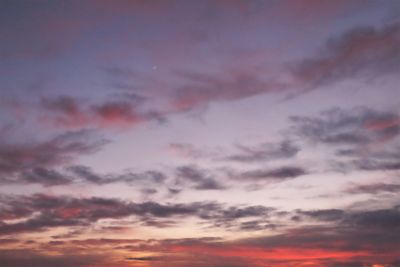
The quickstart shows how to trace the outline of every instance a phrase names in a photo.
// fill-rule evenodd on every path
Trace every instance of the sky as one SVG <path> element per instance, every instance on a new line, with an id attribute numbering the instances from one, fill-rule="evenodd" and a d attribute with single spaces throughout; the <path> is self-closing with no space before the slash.
<path id="1" fill-rule="evenodd" d="M 391 0 L 24 0 L 0 0 L 0 266 L 5 267 L 251 267 L 400 267 L 400 1 Z"/>

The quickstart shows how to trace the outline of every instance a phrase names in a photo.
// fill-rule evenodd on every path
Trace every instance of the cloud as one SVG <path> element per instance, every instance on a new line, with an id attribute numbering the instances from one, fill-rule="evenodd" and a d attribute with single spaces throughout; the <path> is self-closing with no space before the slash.
<path id="1" fill-rule="evenodd" d="M 0 243 L 1 245 L 8 244 L 19 243 L 20 241 L 21 240 L 10 238 L 2 238 L 4 239 L 0 239 Z"/>
<path id="2" fill-rule="evenodd" d="M 361 254 L 356 252 L 346 252 L 334 249 L 317 249 L 297 248 L 297 249 L 273 246 L 269 249 L 262 244 L 251 244 L 248 239 L 229 241 L 213 238 L 204 238 L 200 239 L 178 239 L 156 240 L 128 240 L 110 240 L 109 244 L 106 240 L 99 242 L 88 242 L 81 240 L 87 246 L 97 245 L 98 249 L 105 245 L 117 245 L 114 250 L 128 249 L 133 253 L 136 251 L 147 252 L 155 256 L 149 256 L 147 260 L 151 261 L 152 257 L 158 262 L 156 259 L 162 258 L 168 261 L 171 266 L 203 266 L 206 264 L 212 264 L 206 266 L 265 266 L 265 264 L 273 264 L 277 266 L 299 266 L 297 264 L 312 260 L 321 261 L 328 257 L 342 259 Z M 132 256 L 127 259 L 139 260 L 143 257 L 139 257 Z M 74 240 L 70 242 L 76 245 Z M 321 264 L 318 266 L 326 266 Z"/>
<path id="3" fill-rule="evenodd" d="M 384 251 L 399 243 L 398 235 L 394 227 L 398 219 L 398 212 L 394 209 L 387 210 L 363 211 L 357 212 L 345 211 L 348 217 L 344 220 L 326 220 L 326 215 L 338 214 L 343 212 L 328 210 L 309 213 L 315 215 L 325 221 L 334 222 L 328 226 L 301 226 L 286 230 L 280 234 L 247 238 L 231 241 L 199 245 L 195 244 L 193 250 L 190 246 L 182 247 L 181 251 L 192 251 L 192 253 L 207 253 L 222 256 L 229 256 L 246 257 L 250 259 L 259 258 L 259 263 L 270 264 L 278 266 L 299 266 L 312 260 L 316 266 L 335 266 L 332 264 L 347 263 L 356 261 L 369 266 L 378 262 L 389 264 L 400 255 L 396 252 L 385 254 Z M 384 228 L 394 229 L 395 233 Z"/>
<path id="4" fill-rule="evenodd" d="M 43 98 L 40 104 L 42 111 L 40 115 L 40 120 L 53 126 L 71 129 L 78 129 L 86 127 L 111 128 L 124 129 L 150 121 L 163 121 L 170 115 L 203 107 L 215 102 L 234 101 L 265 93 L 279 94 L 291 91 L 303 91 L 302 86 L 315 88 L 324 83 L 350 76 L 354 73 L 372 72 L 371 70 L 381 69 L 379 73 L 389 73 L 399 69 L 400 58 L 396 56 L 399 49 L 399 26 L 395 24 L 378 30 L 371 28 L 356 29 L 333 41 L 328 42 L 326 52 L 321 56 L 303 61 L 299 64 L 295 64 L 292 73 L 294 81 L 294 85 L 284 81 L 274 73 L 270 73 L 270 69 L 246 62 L 241 62 L 244 66 L 238 65 L 235 60 L 216 70 L 208 72 L 197 70 L 174 71 L 161 85 L 167 89 L 163 91 L 153 92 L 153 96 L 160 104 L 154 110 L 144 105 L 149 99 L 138 93 L 130 93 L 131 97 L 122 97 L 116 98 L 115 94 L 107 96 L 108 100 L 97 103 L 91 103 L 69 96 L 60 96 L 52 98 Z M 364 136 L 359 136 L 342 134 L 331 138 L 331 142 L 365 142 Z M 123 68 L 111 67 L 105 70 L 123 80 L 136 74 Z M 399 125 L 399 118 L 385 122 L 387 126 L 391 124 Z M 160 87 L 150 81 L 151 85 L 145 87 Z M 138 79 L 147 80 L 148 76 L 144 75 Z M 283 69 L 281 73 L 289 72 Z"/>
<path id="5" fill-rule="evenodd" d="M 159 261 L 164 259 L 164 257 L 158 257 L 152 256 L 154 257 L 149 256 L 147 257 L 130 257 L 125 260 L 134 261 Z"/>
<path id="6" fill-rule="evenodd" d="M 156 239 L 145 240 L 135 239 L 81 239 L 50 241 L 47 245 L 41 244 L 42 250 L 48 248 L 63 255 L 64 251 L 74 251 L 77 247 L 81 248 L 81 254 L 86 255 L 95 248 L 99 251 L 118 251 L 117 255 L 127 255 L 123 260 L 139 262 L 143 261 L 155 263 L 168 261 L 171 266 L 203 266 L 207 261 L 213 266 L 236 266 L 230 263 L 237 262 L 239 266 L 266 266 L 264 265 L 298 267 L 311 262 L 316 266 L 330 267 L 335 266 L 351 266 L 355 263 L 371 267 L 374 263 L 393 267 L 400 254 L 390 249 L 399 245 L 399 236 L 398 231 L 400 216 L 398 207 L 378 210 L 306 210 L 296 211 L 288 215 L 300 214 L 308 219 L 299 224 L 283 228 L 277 233 L 246 238 L 226 240 L 222 238 Z M 230 207 L 219 209 L 223 206 L 206 204 L 198 214 L 204 219 L 208 218 L 216 223 L 220 223 L 229 229 L 229 224 L 240 219 L 247 219 L 240 222 L 240 231 L 246 231 L 246 225 L 250 225 L 250 230 L 262 230 L 267 229 L 262 223 L 268 222 L 267 217 L 276 211 L 268 207 L 256 206 Z M 148 212 L 157 216 L 166 217 L 173 216 L 171 210 L 160 212 L 160 205 L 140 205 L 139 214 Z M 57 207 L 62 200 L 48 202 L 46 201 L 34 204 L 38 207 Z M 113 201 L 96 199 L 90 201 L 109 205 Z M 178 214 L 188 214 L 186 210 L 179 211 Z M 316 226 L 315 221 L 321 223 Z M 69 201 L 77 201 L 76 198 Z"/>
<path id="7" fill-rule="evenodd" d="M 400 28 L 399 24 L 388 24 L 379 29 L 372 27 L 358 27 L 346 32 L 339 37 L 328 41 L 322 53 L 312 58 L 306 59 L 293 67 L 293 72 L 294 76 L 301 80 L 310 89 L 314 89 L 327 84 L 348 78 L 355 77 L 364 76 L 368 78 L 391 74 L 395 75 L 400 68 Z"/>
<path id="8" fill-rule="evenodd" d="M 39 184 L 46 187 L 65 185 L 76 183 L 84 183 L 100 185 L 115 183 L 126 183 L 130 185 L 137 185 L 142 186 L 158 184 L 162 184 L 167 178 L 165 174 L 159 171 L 153 170 L 137 173 L 129 171 L 117 174 L 103 174 L 95 173 L 90 167 L 81 165 L 73 165 L 80 156 L 92 154 L 98 151 L 110 141 L 99 137 L 97 132 L 93 130 L 80 130 L 78 131 L 68 131 L 46 139 L 38 141 L 29 139 L 25 141 L 14 142 L 12 137 L 0 132 L 0 184 L 18 184 L 22 185 L 33 184 Z"/>
<path id="9" fill-rule="evenodd" d="M 11 179 L 9 175 L 4 177 L 1 181 L 4 184 L 20 184 L 24 185 L 35 184 L 39 184 L 46 187 L 50 187 L 64 185 L 78 184 L 81 183 L 95 185 L 104 185 L 116 183 L 124 183 L 131 186 L 140 187 L 148 194 L 154 191 L 156 189 L 144 188 L 147 186 L 163 185 L 167 179 L 167 176 L 162 172 L 154 170 L 150 170 L 142 172 L 136 172 L 110 173 L 105 174 L 95 173 L 89 166 L 77 165 L 73 165 L 62 168 L 48 168 L 36 167 L 25 170 L 16 170 Z"/>
<path id="10" fill-rule="evenodd" d="M 0 183 L 5 184 L 40 184 L 47 187 L 52 186 L 66 185 L 76 182 L 76 177 L 60 170 L 60 167 L 65 166 L 74 161 L 81 156 L 91 154 L 96 152 L 108 142 L 104 139 L 99 139 L 94 135 L 92 131 L 84 130 L 79 131 L 67 132 L 56 136 L 46 141 L 12 142 L 8 142 L 8 140 L 0 140 Z"/>
<path id="11" fill-rule="evenodd" d="M 300 150 L 299 146 L 295 144 L 290 140 L 284 140 L 276 143 L 270 142 L 266 142 L 251 146 L 240 144 L 235 145 L 235 152 L 224 152 L 223 148 L 219 147 L 212 149 L 200 149 L 191 144 L 185 143 L 171 143 L 168 147 L 171 152 L 181 157 L 189 159 L 198 159 L 203 158 L 222 161 L 229 161 L 247 163 L 259 162 L 271 160 L 288 159 L 295 157 Z"/>
<path id="12" fill-rule="evenodd" d="M 41 107 L 44 112 L 42 116 L 42 121 L 50 123 L 58 127 L 65 128 L 85 128 L 89 127 L 108 128 L 129 128 L 147 121 L 153 120 L 160 120 L 161 116 L 157 112 L 151 111 L 142 111 L 142 105 L 146 100 L 146 98 L 130 94 L 124 94 L 111 96 L 109 100 L 95 104 L 68 96 L 61 96 L 53 98 L 46 98 L 41 100 Z"/>
<path id="13" fill-rule="evenodd" d="M 263 143 L 257 146 L 253 147 L 246 146 L 242 145 L 236 145 L 237 149 L 241 152 L 227 156 L 226 159 L 231 161 L 246 162 L 255 162 L 271 160 L 282 159 L 287 159 L 295 157 L 300 150 L 301 149 L 290 141 L 286 140 L 279 143 Z"/>
<path id="14" fill-rule="evenodd" d="M 89 254 L 70 253 L 71 254 L 64 253 L 61 255 L 48 255 L 44 253 L 38 253 L 31 250 L 25 249 L 14 250 L 8 249 L 9 250 L 3 249 L 0 252 L 0 260 L 3 266 L 12 267 L 38 266 L 45 267 L 54 267 L 58 266 L 73 267 L 81 267 L 95 265 L 101 263 L 106 257 L 103 255 L 93 253 Z"/>
<path id="15" fill-rule="evenodd" d="M 53 99 L 46 98 L 41 100 L 42 108 L 48 111 L 60 115 L 53 119 L 57 124 L 64 125 L 67 127 L 73 127 L 79 125 L 84 125 L 88 123 L 89 119 L 87 113 L 83 110 L 81 101 L 78 100 L 69 96 L 60 96 Z"/>
<path id="16" fill-rule="evenodd" d="M 65 185 L 73 183 L 73 177 L 66 175 L 55 170 L 37 167 L 23 172 L 19 174 L 17 180 L 7 181 L 3 181 L 4 183 L 7 182 L 21 184 L 40 184 L 47 187 L 52 186 Z"/>
<path id="17" fill-rule="evenodd" d="M 230 207 L 226 209 L 220 214 L 210 214 L 216 217 L 209 217 L 214 220 L 213 226 L 216 227 L 234 231 L 256 231 L 268 229 L 274 229 L 278 227 L 274 227 L 268 220 L 268 217 L 274 213 L 275 209 L 259 205 L 258 206 L 236 207 Z M 244 221 L 241 219 L 245 219 Z"/>
<path id="18" fill-rule="evenodd" d="M 365 229 L 375 230 L 375 229 L 387 231 L 390 230 L 396 231 L 400 229 L 400 209 L 397 207 L 390 209 L 384 209 L 368 211 L 359 212 L 355 212 L 349 215 L 344 221 L 346 224 L 353 225 L 358 227 L 362 227 Z"/>
<path id="19" fill-rule="evenodd" d="M 99 121 L 99 124 L 106 126 L 115 124 L 120 125 L 134 125 L 139 123 L 143 121 L 145 117 L 136 110 L 130 103 L 126 102 L 110 102 L 95 106 L 94 105 L 93 109 L 95 116 Z"/>
<path id="20" fill-rule="evenodd" d="M 192 184 L 193 188 L 197 190 L 222 190 L 227 188 L 225 186 L 214 178 L 208 171 L 200 169 L 198 167 L 191 165 L 177 167 L 176 172 L 177 177 L 176 184 L 179 185 L 188 183 Z"/>
<path id="21" fill-rule="evenodd" d="M 336 267 L 362 267 L 365 265 L 361 262 L 351 261 L 353 262 L 339 262 L 333 263 L 329 266 Z"/>
<path id="22" fill-rule="evenodd" d="M 306 216 L 322 221 L 336 221 L 340 220 L 344 217 L 345 213 L 343 210 L 337 209 L 326 209 L 324 210 L 318 210 L 302 211 L 298 211 L 298 214 Z"/>
<path id="23" fill-rule="evenodd" d="M 62 182 L 62 178 L 57 173 L 45 170 L 46 167 L 51 167 L 61 165 L 70 162 L 79 156 L 94 153 L 107 142 L 104 140 L 88 140 L 89 137 L 93 137 L 90 131 L 78 131 L 74 132 L 68 132 L 57 136 L 47 141 L 37 142 L 10 143 L 5 140 L 0 140 L 0 174 L 3 182 L 8 180 L 12 181 L 9 177 L 20 172 L 29 171 L 23 175 L 22 180 L 34 180 L 41 179 L 46 180 L 52 176 L 59 182 Z M 43 175 L 42 179 L 37 174 Z M 18 179 L 18 177 L 13 178 Z"/>
<path id="24" fill-rule="evenodd" d="M 376 264 L 393 267 L 398 256 L 398 252 L 391 250 L 385 251 L 387 247 L 398 244 L 397 234 L 391 237 L 383 232 L 379 232 L 355 228 L 347 229 L 335 226 L 325 227 L 320 226 L 308 227 L 301 226 L 294 229 L 288 229 L 284 233 L 231 240 L 217 238 L 155 239 L 146 240 L 132 239 L 91 239 L 67 240 L 57 244 L 49 242 L 47 247 L 57 251 L 74 251 L 77 247 L 81 248 L 81 254 L 85 254 L 94 249 L 106 252 L 117 251 L 119 256 L 127 255 L 123 259 L 130 262 L 127 266 L 136 262 L 147 262 L 151 266 L 162 266 L 166 260 L 170 266 L 241 266 L 260 266 L 297 267 L 306 265 L 327 267 L 338 266 L 358 266 L 354 263 L 364 266 L 372 266 Z M 45 244 L 42 249 L 47 249 Z M 117 266 L 126 266 L 122 264 Z"/>
<path id="25" fill-rule="evenodd" d="M 0 215 L 0 234 L 5 235 L 26 232 L 31 232 L 44 231 L 50 228 L 66 226 L 68 227 L 87 226 L 95 223 L 101 219 L 117 219 L 132 216 L 136 218 L 139 223 L 156 227 L 166 227 L 171 224 L 175 224 L 175 219 L 190 217 L 194 217 L 204 221 L 213 227 L 226 227 L 233 228 L 237 226 L 236 221 L 241 219 L 254 217 L 259 218 L 265 218 L 273 209 L 262 206 L 228 206 L 214 202 L 195 202 L 182 204 L 180 203 L 172 203 L 162 204 L 155 202 L 146 202 L 138 203 L 108 198 L 100 198 L 96 197 L 88 198 L 76 198 L 61 196 L 52 196 L 40 194 L 30 196 L 18 197 L 6 196 L 1 199 Z M 15 223 L 6 221 L 18 219 Z M 165 219 L 171 219 L 171 221 L 165 221 Z"/>
<path id="26" fill-rule="evenodd" d="M 278 66 L 274 67 L 280 70 L 280 75 L 271 72 L 270 68 L 257 64 L 257 60 L 252 57 L 252 61 L 241 60 L 237 52 L 233 54 L 225 65 L 216 70 L 210 71 L 193 70 L 175 71 L 168 81 L 161 83 L 164 87 L 170 88 L 168 95 L 162 96 L 169 99 L 170 105 L 164 114 L 173 114 L 177 112 L 183 112 L 206 106 L 210 103 L 239 100 L 262 94 L 270 93 L 274 94 L 304 91 L 308 89 L 315 89 L 326 84 L 352 77 L 366 76 L 373 77 L 385 74 L 396 74 L 400 66 L 400 57 L 398 56 L 400 47 L 400 28 L 398 24 L 390 24 L 378 29 L 371 27 L 359 27 L 346 32 L 337 38 L 329 40 L 321 52 L 313 57 L 294 63 L 288 69 Z M 308 3 L 276 5 L 272 10 L 282 8 L 288 12 L 287 8 L 296 10 L 297 15 L 299 10 L 314 13 L 310 7 L 326 11 L 329 3 L 309 5 Z M 338 5 L 333 5 L 334 9 L 343 9 L 350 6 L 343 2 Z M 116 70 L 111 71 L 119 76 L 126 76 L 126 71 Z M 288 82 L 283 76 L 291 76 L 292 82 Z M 350 4 L 359 8 L 360 3 Z M 252 54 L 252 51 L 245 51 L 245 54 Z M 129 72 L 130 77 L 135 75 Z M 259 9 L 254 9 L 255 14 Z"/>
<path id="27" fill-rule="evenodd" d="M 172 110 L 174 110 L 182 112 L 206 105 L 212 102 L 227 101 L 232 101 L 247 98 L 256 95 L 269 92 L 278 92 L 284 88 L 283 84 L 266 79 L 264 71 L 258 68 L 247 67 L 247 68 L 228 69 L 216 74 L 207 74 L 187 71 L 183 72 L 179 72 L 179 76 L 183 79 L 184 85 L 175 90 L 174 96 L 172 99 Z"/>
<path id="28" fill-rule="evenodd" d="M 334 171 L 346 172 L 352 170 L 376 171 L 381 170 L 398 170 L 400 166 L 398 161 L 399 149 L 397 145 L 398 138 L 400 134 L 400 126 L 396 122 L 400 116 L 397 113 L 388 111 L 379 111 L 364 107 L 358 107 L 347 110 L 338 107 L 321 112 L 319 116 L 295 116 L 289 117 L 292 125 L 288 130 L 289 134 L 296 136 L 307 142 L 314 144 L 322 144 L 329 148 L 334 149 L 334 158 L 330 159 L 330 169 Z"/>
<path id="29" fill-rule="evenodd" d="M 276 230 L 283 225 L 268 222 L 267 220 L 253 220 L 251 221 L 246 221 L 241 223 L 239 227 L 240 231 L 252 231 L 271 230 Z"/>
<path id="30" fill-rule="evenodd" d="M 379 159 L 375 153 L 364 158 L 361 157 L 356 159 L 344 161 L 331 161 L 332 171 L 346 172 L 354 170 L 375 172 L 384 171 L 390 172 L 391 171 L 396 171 L 400 169 L 400 163 L 397 158 L 389 159 Z"/>
<path id="31" fill-rule="evenodd" d="M 392 140 L 400 134 L 400 125 L 395 123 L 385 123 L 389 121 L 396 121 L 399 117 L 397 113 L 377 111 L 366 107 L 358 107 L 348 110 L 344 110 L 340 108 L 335 108 L 323 111 L 319 117 L 295 116 L 291 116 L 290 120 L 293 125 L 292 132 L 309 141 L 316 143 L 321 143 L 329 145 L 363 145 Z M 372 125 L 380 125 L 380 127 L 375 127 Z"/>
<path id="32" fill-rule="evenodd" d="M 382 231 L 384 232 L 390 229 L 395 230 L 400 227 L 400 210 L 398 206 L 393 206 L 395 207 L 384 209 L 364 210 L 358 211 L 334 209 L 318 210 L 301 211 L 297 211 L 296 214 L 320 221 L 332 222 L 336 222 L 338 227 L 342 227 L 347 229 L 360 228 L 366 231 Z"/>
<path id="33" fill-rule="evenodd" d="M 164 183 L 167 178 L 165 174 L 161 172 L 153 170 L 146 171 L 141 173 L 127 172 L 120 174 L 108 174 L 104 175 L 95 173 L 90 167 L 81 165 L 73 165 L 75 166 L 70 166 L 66 169 L 77 177 L 76 178 L 84 182 L 100 185 L 108 184 L 113 183 L 126 183 L 130 185 L 160 185 Z"/>
<path id="34" fill-rule="evenodd" d="M 205 152 L 198 149 L 193 145 L 192 144 L 184 143 L 172 143 L 167 146 L 170 151 L 178 156 L 185 158 L 195 159 L 207 156 Z"/>
<path id="35" fill-rule="evenodd" d="M 277 182 L 296 178 L 305 175 L 309 172 L 307 170 L 301 167 L 293 166 L 283 166 L 277 168 L 267 169 L 259 169 L 238 173 L 233 175 L 237 180 L 244 181 L 272 181 Z"/>
<path id="36" fill-rule="evenodd" d="M 366 184 L 354 185 L 346 189 L 345 192 L 351 194 L 373 194 L 386 193 L 390 193 L 394 194 L 398 192 L 400 192 L 400 186 L 399 184 L 379 183 L 373 183 L 371 184 Z"/>
<path id="37" fill-rule="evenodd" d="M 369 171 L 395 171 L 400 169 L 400 162 L 394 161 L 385 161 L 371 160 L 365 159 L 367 160 L 359 160 L 351 161 L 350 164 L 350 168 L 352 164 L 352 166 L 360 170 Z"/>

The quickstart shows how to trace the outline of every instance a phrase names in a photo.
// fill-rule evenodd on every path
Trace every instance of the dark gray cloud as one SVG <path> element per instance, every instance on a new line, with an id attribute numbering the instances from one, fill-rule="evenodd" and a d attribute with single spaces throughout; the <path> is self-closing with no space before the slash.
<path id="1" fill-rule="evenodd" d="M 399 170 L 400 168 L 400 161 L 388 161 L 368 160 L 359 160 L 353 162 L 355 166 L 359 168 L 360 170 L 373 171 L 382 171 L 388 170 L 386 171 Z"/>
<path id="2" fill-rule="evenodd" d="M 6 235 L 15 233 L 44 231 L 49 228 L 64 226 L 74 227 L 79 226 L 87 226 L 104 218 L 115 219 L 131 216 L 136 217 L 139 223 L 156 227 L 166 227 L 173 224 L 183 218 L 188 217 L 196 217 L 214 227 L 228 227 L 232 228 L 237 226 L 236 221 L 245 218 L 265 218 L 274 209 L 262 206 L 228 206 L 214 202 L 197 202 L 182 204 L 178 203 L 174 204 L 170 203 L 164 204 L 153 202 L 146 202 L 140 203 L 128 202 L 116 199 L 92 197 L 93 198 L 83 198 L 59 197 L 40 194 L 30 196 L 20 197 L 5 196 L 1 199 L 0 214 L 0 234 Z M 15 223 L 8 223 L 4 220 L 12 219 L 25 219 Z"/>
<path id="3" fill-rule="evenodd" d="M 119 174 L 99 174 L 94 172 L 90 167 L 79 165 L 67 166 L 81 155 L 85 155 L 93 153 L 99 150 L 108 141 L 96 138 L 92 131 L 77 131 L 75 132 L 68 132 L 57 136 L 47 141 L 37 142 L 11 143 L 0 136 L 0 183 L 5 184 L 40 184 L 47 187 L 51 186 L 66 185 L 80 182 L 101 185 L 105 184 L 123 182 L 132 185 L 148 185 L 161 184 L 167 179 L 166 175 L 158 171 L 152 170 L 146 171 L 141 173 L 127 172 Z"/>
<path id="4" fill-rule="evenodd" d="M 9 250 L 2 249 L 0 252 L 0 261 L 2 266 L 9 267 L 22 267 L 31 266 L 50 267 L 54 267 L 61 266 L 70 267 L 94 265 L 98 264 L 104 260 L 106 256 L 94 253 L 90 254 L 81 254 L 77 252 L 76 253 L 57 255 L 50 255 L 38 253 L 32 250 L 24 249 L 17 250 L 7 249 Z"/>
<path id="5" fill-rule="evenodd" d="M 357 107 L 349 110 L 344 110 L 340 108 L 334 108 L 321 112 L 320 116 L 311 117 L 305 116 L 293 116 L 289 118 L 293 125 L 291 131 L 295 134 L 313 143 L 321 143 L 334 146 L 341 145 L 364 145 L 382 141 L 389 141 L 400 135 L 400 118 L 398 113 L 377 111 L 366 107 Z"/>
<path id="6" fill-rule="evenodd" d="M 268 228 L 269 224 L 268 217 L 274 213 L 275 209 L 273 208 L 267 207 L 259 205 L 258 206 L 236 207 L 230 207 L 220 212 L 216 213 L 205 214 L 204 218 L 208 219 L 213 220 L 213 226 L 230 230 L 237 231 L 238 229 L 248 231 L 256 231 Z M 237 221 L 242 219 L 246 219 L 246 221 L 239 222 Z M 248 219 L 253 219 L 252 221 L 248 221 Z"/>
<path id="7" fill-rule="evenodd" d="M 279 143 L 263 143 L 257 146 L 252 147 L 241 145 L 237 145 L 236 147 L 240 152 L 233 154 L 226 157 L 227 160 L 242 162 L 255 162 L 271 160 L 282 159 L 287 159 L 295 157 L 300 150 L 300 148 L 292 142 L 288 140 L 285 140 Z"/>
<path id="8" fill-rule="evenodd" d="M 158 257 L 152 256 L 154 257 L 147 256 L 149 257 L 132 257 L 126 258 L 126 260 L 133 261 L 156 261 L 165 260 L 165 257 Z"/>
<path id="9" fill-rule="evenodd" d="M 283 225 L 272 223 L 270 223 L 266 220 L 251 220 L 253 221 L 249 221 L 243 222 L 241 223 L 239 229 L 242 231 L 259 231 L 268 229 L 269 230 L 275 230 Z"/>
<path id="10" fill-rule="evenodd" d="M 345 79 L 354 77 L 365 76 L 369 78 L 379 76 L 398 73 L 400 68 L 400 26 L 398 23 L 385 25 L 381 28 L 367 27 L 358 27 L 346 32 L 337 38 L 329 40 L 323 50 L 313 58 L 306 59 L 298 64 L 293 65 L 293 72 L 294 76 L 303 81 L 308 89 L 314 89 L 327 84 Z"/>
<path id="11" fill-rule="evenodd" d="M 329 162 L 331 170 L 343 172 L 354 170 L 374 171 L 381 170 L 398 170 L 400 167 L 399 160 L 400 150 L 397 144 L 400 133 L 400 121 L 398 113 L 387 111 L 379 111 L 364 107 L 357 107 L 352 109 L 347 110 L 339 108 L 334 108 L 321 112 L 319 116 L 291 116 L 290 120 L 292 124 L 289 133 L 313 144 L 322 144 L 334 150 L 334 156 Z"/>
<path id="12" fill-rule="evenodd" d="M 176 168 L 176 173 L 177 177 L 176 184 L 179 185 L 190 183 L 194 189 L 199 190 L 223 190 L 227 188 L 220 182 L 208 171 L 203 169 L 199 169 L 199 168 L 193 165 L 187 165 Z"/>
<path id="13" fill-rule="evenodd" d="M 371 171 L 396 171 L 400 169 L 400 163 L 397 158 L 395 158 L 388 160 L 376 159 L 376 155 L 372 154 L 366 158 L 362 159 L 347 160 L 347 161 L 343 160 L 337 161 L 335 160 L 330 163 L 332 170 L 342 172 L 346 172 L 354 170 Z"/>
<path id="14" fill-rule="evenodd" d="M 96 152 L 107 142 L 106 140 L 98 139 L 89 131 L 78 131 L 76 132 L 68 132 L 57 136 L 47 141 L 37 142 L 24 142 L 16 143 L 8 142 L 0 137 L 0 183 L 14 183 L 21 184 L 38 183 L 47 186 L 66 184 L 70 183 L 72 178 L 54 169 L 67 164 L 74 160 L 80 156 L 90 154 Z"/>
<path id="15" fill-rule="evenodd" d="M 318 210 L 302 211 L 298 211 L 298 214 L 308 216 L 308 217 L 322 221 L 336 221 L 340 220 L 344 217 L 345 213 L 343 210 L 337 209 L 327 209 L 323 210 Z"/>
<path id="16" fill-rule="evenodd" d="M 358 212 L 354 212 L 350 214 L 344 219 L 344 223 L 351 226 L 360 227 L 367 229 L 375 230 L 376 229 L 384 231 L 393 230 L 391 231 L 396 231 L 400 230 L 400 207 L 395 207 L 391 209 L 386 209 L 367 211 Z"/>
<path id="17" fill-rule="evenodd" d="M 165 174 L 161 172 L 153 170 L 146 171 L 141 173 L 127 172 L 120 174 L 106 174 L 104 175 L 95 173 L 90 167 L 81 165 L 77 165 L 73 166 L 70 166 L 66 169 L 82 181 L 99 185 L 106 184 L 122 182 L 132 185 L 159 185 L 164 183 L 167 178 Z"/>
<path id="18" fill-rule="evenodd" d="M 296 178 L 305 175 L 309 172 L 307 170 L 301 167 L 293 166 L 281 166 L 283 167 L 273 168 L 259 169 L 233 174 L 234 177 L 241 181 L 273 181 L 277 182 Z"/>
<path id="19" fill-rule="evenodd" d="M 351 194 L 372 194 L 387 193 L 391 193 L 395 194 L 399 192 L 400 192 L 400 184 L 382 183 L 374 183 L 370 184 L 366 184 L 354 185 L 346 189 L 345 192 Z"/>
<path id="20" fill-rule="evenodd" d="M 400 229 L 400 210 L 399 205 L 391 208 L 386 209 L 364 210 L 358 211 L 335 209 L 317 210 L 301 211 L 296 211 L 295 214 L 307 217 L 316 220 L 321 221 L 332 222 L 336 222 L 337 226 L 348 228 L 361 228 L 365 230 L 378 231 L 385 231 L 390 229 L 395 230 Z"/>
<path id="21" fill-rule="evenodd" d="M 101 175 L 94 173 L 92 169 L 90 167 L 81 165 L 77 165 L 73 166 L 70 166 L 66 169 L 81 179 L 90 183 L 101 184 L 106 183 L 113 178 L 108 177 L 108 175 Z"/>
<path id="22" fill-rule="evenodd" d="M 309 227 L 300 227 L 279 235 L 268 236 L 243 240 L 239 243 L 265 248 L 277 248 L 281 247 L 289 249 L 301 248 L 304 249 L 321 249 L 352 252 L 363 251 L 374 252 L 370 254 L 381 255 L 387 249 L 388 249 L 399 244 L 398 240 L 399 236 L 398 231 L 392 234 L 387 231 L 377 230 L 379 231 L 368 229 L 342 227 L 332 226 L 334 227 L 318 226 Z M 370 263 L 370 259 L 366 258 L 364 263 Z M 369 244 L 374 243 L 374 245 Z"/>
<path id="23" fill-rule="evenodd" d="M 93 139 L 93 135 L 88 131 L 79 131 L 75 132 L 68 132 L 57 136 L 47 141 L 39 142 L 31 142 L 11 143 L 6 140 L 2 140 L 0 135 L 0 174 L 11 174 L 19 171 L 37 167 L 40 168 L 62 164 L 67 162 L 79 156 L 96 152 L 99 149 L 106 143 L 106 141 Z"/>
<path id="24" fill-rule="evenodd" d="M 40 184 L 47 187 L 50 186 L 54 186 L 71 184 L 74 180 L 73 177 L 67 175 L 56 170 L 37 167 L 23 172 L 18 175 L 18 180 L 8 181 L 12 183 L 25 184 Z"/>
<path id="25" fill-rule="evenodd" d="M 115 183 L 125 183 L 130 185 L 141 186 L 159 184 L 163 184 L 167 178 L 164 173 L 154 170 L 149 170 L 141 173 L 127 172 L 116 174 L 100 174 L 93 171 L 89 166 L 77 165 L 68 166 L 69 163 L 79 156 L 94 152 L 101 148 L 106 141 L 96 141 L 80 140 L 77 132 L 75 142 L 70 136 L 66 135 L 59 136 L 47 142 L 28 144 L 6 145 L 0 146 L 0 182 L 4 184 L 39 184 L 46 187 L 65 185 L 76 183 L 84 183 L 100 185 Z"/>

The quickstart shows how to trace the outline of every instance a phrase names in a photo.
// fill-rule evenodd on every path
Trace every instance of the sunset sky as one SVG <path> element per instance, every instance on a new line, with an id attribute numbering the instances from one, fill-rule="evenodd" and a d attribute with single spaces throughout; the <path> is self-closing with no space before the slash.
<path id="1" fill-rule="evenodd" d="M 0 0 L 0 267 L 400 267 L 400 0 Z"/>

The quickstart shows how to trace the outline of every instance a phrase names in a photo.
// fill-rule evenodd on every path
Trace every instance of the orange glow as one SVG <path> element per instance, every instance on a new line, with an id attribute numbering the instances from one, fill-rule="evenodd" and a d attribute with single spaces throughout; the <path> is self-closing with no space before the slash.
<path id="1" fill-rule="evenodd" d="M 176 246 L 172 248 L 173 251 L 206 254 L 229 257 L 242 257 L 256 259 L 283 260 L 302 260 L 336 258 L 351 258 L 357 256 L 362 256 L 369 255 L 365 252 L 359 252 L 339 251 L 333 250 L 311 249 L 280 248 L 268 250 L 251 247 L 235 247 L 226 249 L 217 247 L 195 246 L 192 247 Z"/>

